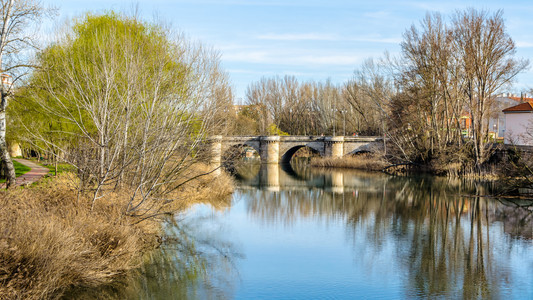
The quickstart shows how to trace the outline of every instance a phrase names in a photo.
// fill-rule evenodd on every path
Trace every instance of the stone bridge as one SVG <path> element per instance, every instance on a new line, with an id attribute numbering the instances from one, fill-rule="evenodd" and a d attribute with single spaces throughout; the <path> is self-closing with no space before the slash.
<path id="1" fill-rule="evenodd" d="M 256 150 L 261 158 L 261 162 L 271 164 L 288 163 L 294 154 L 302 147 L 307 147 L 318 153 L 323 157 L 341 157 L 345 155 L 360 152 L 372 152 L 383 146 L 383 141 L 381 137 L 373 137 L 317 136 L 230 136 L 226 137 L 220 136 L 213 136 L 208 140 L 211 144 L 212 156 L 212 164 L 215 166 L 220 166 L 222 159 L 228 151 L 239 146 L 249 146 Z"/>

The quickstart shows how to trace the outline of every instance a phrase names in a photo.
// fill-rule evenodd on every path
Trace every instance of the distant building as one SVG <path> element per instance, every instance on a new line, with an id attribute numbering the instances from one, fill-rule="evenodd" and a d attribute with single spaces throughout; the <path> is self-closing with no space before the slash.
<path id="1" fill-rule="evenodd" d="M 503 111 L 505 109 L 508 107 L 517 105 L 521 103 L 532 102 L 533 98 L 529 98 L 527 94 L 518 95 L 508 94 L 506 95 L 504 94 L 496 97 L 496 111 L 491 117 L 489 121 L 489 130 L 495 132 L 496 138 L 503 138 L 507 129 L 506 122 L 506 118 Z"/>
<path id="2" fill-rule="evenodd" d="M 489 116 L 489 137 L 492 139 L 501 140 L 506 134 L 506 118 L 503 110 L 508 107 L 517 105 L 517 104 L 529 102 L 533 102 L 533 98 L 528 98 L 526 93 L 520 96 L 514 94 L 507 93 L 498 95 L 494 98 L 494 109 L 493 113 Z M 469 112 L 464 112 L 460 118 L 460 124 L 463 136 L 471 136 L 471 116 Z"/>
<path id="3" fill-rule="evenodd" d="M 533 101 L 528 101 L 502 110 L 505 116 L 505 144 L 526 145 L 533 146 Z"/>
<path id="4" fill-rule="evenodd" d="M 12 79 L 10 75 L 6 74 L 2 74 L 0 75 L 1 79 L 1 84 L 5 86 L 9 86 L 12 85 Z"/>

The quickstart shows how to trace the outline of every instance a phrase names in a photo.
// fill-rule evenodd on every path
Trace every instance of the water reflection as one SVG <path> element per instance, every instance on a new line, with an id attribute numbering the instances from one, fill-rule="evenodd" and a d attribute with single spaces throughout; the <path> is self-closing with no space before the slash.
<path id="1" fill-rule="evenodd" d="M 168 225 L 169 237 L 160 250 L 152 255 L 134 280 L 126 284 L 116 299 L 208 299 L 235 298 L 239 299 L 380 298 L 402 298 L 533 299 L 533 265 L 532 202 L 510 202 L 477 196 L 489 194 L 493 187 L 483 183 L 425 176 L 413 177 L 394 177 L 383 174 L 353 171 L 333 172 L 309 168 L 305 162 L 294 161 L 290 166 L 252 164 L 237 166 L 239 182 L 230 208 L 219 210 L 201 204 L 180 217 L 178 221 Z"/>
<path id="2" fill-rule="evenodd" d="M 403 289 L 405 297 L 445 297 L 473 299 L 500 298 L 511 295 L 518 296 L 510 290 L 526 292 L 531 297 L 532 290 L 519 284 L 531 285 L 532 274 L 516 274 L 513 269 L 516 260 L 525 259 L 521 262 L 533 268 L 531 208 L 527 206 L 510 206 L 493 199 L 470 196 L 489 194 L 492 187 L 484 183 L 432 177 L 393 177 L 378 173 L 348 172 L 322 172 L 308 168 L 293 168 L 293 174 L 277 170 L 271 165 L 260 170 L 256 176 L 241 182 L 241 192 L 247 200 L 247 212 L 253 218 L 271 225 L 281 224 L 289 225 L 303 218 L 318 219 L 328 221 L 342 219 L 346 224 L 346 234 L 352 245 L 355 259 L 362 258 L 359 262 L 369 268 L 368 262 L 378 258 L 387 260 L 404 275 Z M 394 248 L 394 257 L 382 257 L 379 253 L 384 253 Z M 526 252 L 528 256 L 516 256 L 516 248 Z M 505 236 L 498 230 L 502 222 Z M 272 192 L 274 184 L 281 192 Z"/>
<path id="3" fill-rule="evenodd" d="M 134 284 L 129 285 L 123 298 L 132 299 L 231 299 L 235 280 L 238 276 L 234 261 L 242 256 L 232 242 L 223 239 L 226 235 L 223 227 L 216 227 L 212 225 L 218 221 L 212 218 L 185 218 L 175 222 L 169 221 L 166 231 L 167 235 L 160 251 L 156 251 L 151 254 L 141 269 L 138 277 Z"/>
<path id="4" fill-rule="evenodd" d="M 239 278 L 238 270 L 235 264 L 237 260 L 243 258 L 242 253 L 234 243 L 225 239 L 227 235 L 223 226 L 215 226 L 219 221 L 213 214 L 210 217 L 200 216 L 196 217 L 192 216 L 184 217 L 179 215 L 176 220 L 169 219 L 164 223 L 166 234 L 160 248 L 148 254 L 138 270 L 132 273 L 121 282 L 99 288 L 82 288 L 68 293 L 63 299 L 232 299 L 235 285 Z M 207 206 L 203 206 L 196 209 L 212 210 Z"/>

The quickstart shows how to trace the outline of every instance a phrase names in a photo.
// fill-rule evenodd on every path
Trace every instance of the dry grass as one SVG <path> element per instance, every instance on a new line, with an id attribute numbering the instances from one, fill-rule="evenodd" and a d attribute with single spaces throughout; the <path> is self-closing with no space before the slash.
<path id="1" fill-rule="evenodd" d="M 96 286 L 109 283 L 115 278 L 136 267 L 143 251 L 155 245 L 158 226 L 152 222 L 145 222 L 134 225 L 130 219 L 121 215 L 122 203 L 113 199 L 101 201 L 91 213 L 89 201 L 82 199 L 77 204 L 77 193 L 69 187 L 62 177 L 31 189 L 20 189 L 2 192 L 0 200 L 0 282 L 0 299 L 43 299 L 58 298 L 64 291 L 74 286 Z"/>
<path id="2" fill-rule="evenodd" d="M 214 172 L 207 175 L 198 177 L 198 175 L 207 173 L 210 169 L 207 165 L 201 164 L 195 164 L 188 169 L 183 175 L 183 180 L 187 182 L 167 197 L 176 199 L 159 209 L 163 211 L 179 211 L 184 210 L 193 205 L 199 203 L 207 203 L 218 209 L 222 209 L 230 205 L 228 196 L 234 191 L 234 181 L 232 177 L 226 173 L 222 171 L 218 174 Z M 187 178 L 196 178 L 189 182 Z"/>
<path id="3" fill-rule="evenodd" d="M 127 200 L 114 193 L 97 201 L 94 210 L 90 211 L 91 201 L 82 197 L 78 199 L 77 193 L 69 184 L 67 177 L 72 175 L 67 173 L 29 189 L 18 189 L 0 192 L 0 299 L 58 299 L 66 292 L 74 288 L 90 288 L 112 283 L 140 265 L 142 255 L 156 246 L 161 229 L 158 220 L 150 219 L 140 222 L 135 218 L 122 214 Z M 202 177 L 186 185 L 176 193 L 179 200 L 173 209 L 183 208 L 195 202 L 208 200 L 216 206 L 223 205 L 224 201 L 213 201 L 220 195 L 230 193 L 233 187 L 231 179 L 224 174 L 216 178 Z"/>
<path id="4" fill-rule="evenodd" d="M 374 154 L 368 153 L 351 156 L 347 156 L 340 158 L 332 158 L 328 157 L 322 158 L 313 158 L 310 164 L 314 167 L 335 168 L 347 168 L 364 170 L 375 171 L 380 171 L 384 169 L 389 164 L 383 160 L 380 156 Z"/>
<path id="5" fill-rule="evenodd" d="M 488 164 L 482 167 L 480 171 L 473 168 L 475 167 L 463 166 L 458 163 L 451 163 L 439 168 L 439 172 L 443 172 L 438 174 L 444 174 L 448 177 L 453 178 L 474 179 L 487 180 L 491 180 L 493 181 L 498 180 L 501 172 L 500 169 L 502 167 L 492 164 Z"/>

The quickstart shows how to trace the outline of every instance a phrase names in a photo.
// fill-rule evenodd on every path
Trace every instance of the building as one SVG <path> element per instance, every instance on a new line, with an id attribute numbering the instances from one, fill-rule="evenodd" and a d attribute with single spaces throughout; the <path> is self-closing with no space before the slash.
<path id="1" fill-rule="evenodd" d="M 505 109 L 502 111 L 505 116 L 505 135 L 504 144 L 527 145 L 533 146 L 533 101 L 528 101 Z"/>
<path id="2" fill-rule="evenodd" d="M 502 140 L 506 134 L 506 118 L 503 110 L 510 106 L 514 106 L 518 104 L 530 102 L 533 103 L 533 98 L 528 98 L 528 94 L 516 95 L 508 93 L 504 94 L 501 94 L 494 97 L 493 110 L 489 116 L 489 137 L 494 140 Z M 472 136 L 471 127 L 472 123 L 470 113 L 464 112 L 460 118 L 460 124 L 463 137 L 464 136 Z"/>
<path id="3" fill-rule="evenodd" d="M 12 79 L 10 75 L 6 74 L 0 74 L 1 84 L 7 87 L 12 85 Z"/>

